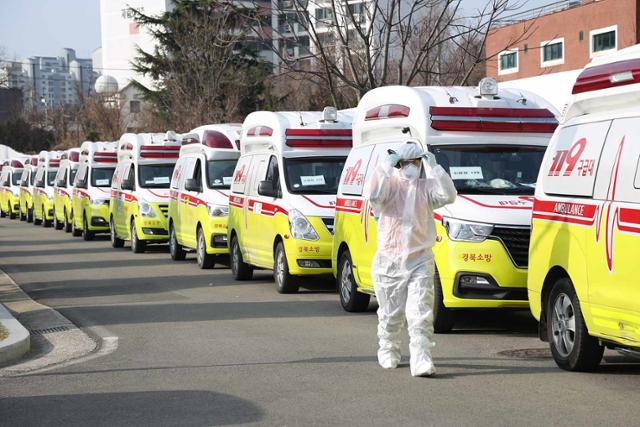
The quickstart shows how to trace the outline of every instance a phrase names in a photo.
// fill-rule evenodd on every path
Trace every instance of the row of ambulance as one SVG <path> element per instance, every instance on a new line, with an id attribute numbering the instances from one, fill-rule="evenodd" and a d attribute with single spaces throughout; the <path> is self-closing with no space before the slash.
<path id="1" fill-rule="evenodd" d="M 542 98 L 520 90 L 499 89 L 494 79 L 484 79 L 478 87 L 382 87 L 365 94 L 356 109 L 339 111 L 329 107 L 322 112 L 254 112 L 241 124 L 204 125 L 185 134 L 125 134 L 118 142 L 84 142 L 80 148 L 6 161 L 0 175 L 0 213 L 66 231 L 90 241 L 96 233 L 109 233 L 114 249 L 129 241 L 133 252 L 143 252 L 148 244 L 169 242 L 170 257 L 178 262 L 194 251 L 200 268 L 210 268 L 228 253 L 233 276 L 237 280 L 250 280 L 255 269 L 273 269 L 277 292 L 290 293 L 315 276 L 334 275 L 342 307 L 349 312 L 366 311 L 373 289 L 371 265 L 377 240 L 375 215 L 362 189 L 381 159 L 409 139 L 419 141 L 450 174 L 459 193 L 456 202 L 434 212 L 437 230 L 434 323 L 437 332 L 447 332 L 454 326 L 458 311 L 471 308 L 529 308 L 539 322 L 541 339 L 548 341 L 556 364 L 567 370 L 595 370 L 606 347 L 640 355 L 640 285 L 634 265 L 634 248 L 640 239 L 640 86 L 640 49 L 634 47 L 588 65 L 577 80 L 570 101 L 561 116 Z"/>

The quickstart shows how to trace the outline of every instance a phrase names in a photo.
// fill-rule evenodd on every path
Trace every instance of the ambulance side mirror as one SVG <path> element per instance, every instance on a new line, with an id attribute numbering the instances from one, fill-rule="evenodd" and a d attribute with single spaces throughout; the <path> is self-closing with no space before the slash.
<path id="1" fill-rule="evenodd" d="M 191 178 L 186 180 L 184 186 L 186 191 L 202 192 L 202 189 L 200 183 L 195 179 Z"/>
<path id="2" fill-rule="evenodd" d="M 133 191 L 134 189 L 134 185 L 133 181 L 129 179 L 125 179 L 124 181 L 123 179 L 121 186 L 123 190 L 128 190 Z"/>
<path id="3" fill-rule="evenodd" d="M 272 197 L 277 197 L 277 192 L 273 185 L 273 181 L 260 181 L 258 188 L 258 194 L 263 196 Z"/>

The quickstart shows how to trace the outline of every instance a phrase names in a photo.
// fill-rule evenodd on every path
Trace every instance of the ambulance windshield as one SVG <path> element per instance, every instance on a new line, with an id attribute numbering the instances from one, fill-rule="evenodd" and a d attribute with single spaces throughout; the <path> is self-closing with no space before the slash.
<path id="1" fill-rule="evenodd" d="M 237 163 L 236 159 L 226 160 L 207 160 L 207 180 L 209 188 L 222 189 L 229 189 L 233 179 L 234 170 Z"/>
<path id="2" fill-rule="evenodd" d="M 77 169 L 70 169 L 70 172 L 69 183 L 73 184 L 74 183 L 75 177 L 77 173 Z"/>
<path id="3" fill-rule="evenodd" d="M 47 186 L 54 186 L 55 180 L 55 178 L 57 174 L 57 170 L 53 171 L 48 171 L 47 174 Z"/>
<path id="4" fill-rule="evenodd" d="M 449 146 L 432 146 L 431 150 L 436 156 L 438 163 L 449 173 L 455 184 L 457 191 L 462 194 L 533 195 L 538 173 L 545 151 L 546 147 L 538 146 L 497 145 L 487 146 L 453 145 Z"/>
<path id="5" fill-rule="evenodd" d="M 345 163 L 346 157 L 313 157 L 309 158 L 289 158 L 284 160 L 285 170 L 285 175 L 288 191 L 294 194 L 325 194 L 336 195 L 341 174 Z"/>
<path id="6" fill-rule="evenodd" d="M 16 186 L 20 185 L 20 180 L 22 173 L 20 172 L 13 172 L 12 175 L 12 185 Z"/>
<path id="7" fill-rule="evenodd" d="M 96 187 L 110 187 L 113 174 L 114 174 L 115 168 L 93 168 L 91 172 L 91 186 Z"/>
<path id="8" fill-rule="evenodd" d="M 169 188 L 170 183 L 175 164 L 170 164 L 144 165 L 139 165 L 138 171 L 140 188 Z"/>

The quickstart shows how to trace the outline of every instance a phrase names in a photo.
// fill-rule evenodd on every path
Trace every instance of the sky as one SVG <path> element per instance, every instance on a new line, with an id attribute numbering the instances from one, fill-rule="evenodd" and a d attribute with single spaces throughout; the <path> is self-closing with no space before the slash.
<path id="1" fill-rule="evenodd" d="M 0 0 L 0 47 L 4 48 L 8 59 L 20 59 L 32 56 L 55 56 L 62 48 L 67 47 L 75 49 L 78 57 L 85 58 L 90 58 L 93 51 L 100 46 L 100 35 L 99 0 Z M 471 10 L 479 8 L 486 4 L 488 0 L 462 0 L 463 8 Z M 525 9 L 551 3 L 554 0 L 528 0 Z M 513 0 L 520 3 L 526 0 Z"/>

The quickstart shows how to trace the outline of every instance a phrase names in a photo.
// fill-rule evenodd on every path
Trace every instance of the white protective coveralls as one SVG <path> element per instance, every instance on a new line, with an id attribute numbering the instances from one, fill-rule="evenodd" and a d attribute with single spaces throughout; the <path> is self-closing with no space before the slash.
<path id="1" fill-rule="evenodd" d="M 379 306 L 378 313 L 379 364 L 384 368 L 396 368 L 400 360 L 400 335 L 405 323 L 405 312 L 410 340 L 410 367 L 412 376 L 428 376 L 436 372 L 430 356 L 433 345 L 433 294 L 434 262 L 432 250 L 436 237 L 433 210 L 453 202 L 457 193 L 452 180 L 442 167 L 436 163 L 434 154 L 426 152 L 416 143 L 408 142 L 400 147 L 397 154 L 391 154 L 377 166 L 365 189 L 365 196 L 369 199 L 377 217 L 378 243 L 372 266 L 372 273 L 375 292 Z M 424 157 L 420 169 L 411 164 L 399 169 L 393 167 L 401 160 L 418 159 Z"/>

